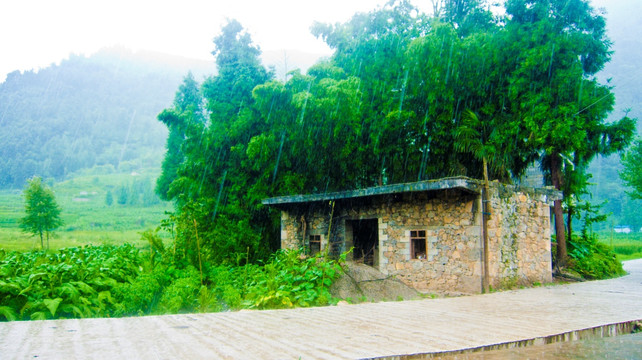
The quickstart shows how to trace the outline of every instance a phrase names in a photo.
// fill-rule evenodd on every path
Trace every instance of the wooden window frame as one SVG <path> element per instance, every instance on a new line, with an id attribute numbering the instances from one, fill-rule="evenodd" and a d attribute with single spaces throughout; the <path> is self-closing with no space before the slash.
<path id="1" fill-rule="evenodd" d="M 427 230 L 411 230 L 409 234 L 410 234 L 410 242 L 409 240 L 410 248 L 410 259 L 419 259 L 419 260 L 427 258 Z"/>
<path id="2" fill-rule="evenodd" d="M 317 253 L 321 252 L 322 248 L 322 242 L 321 235 L 315 234 L 310 234 L 309 237 L 308 242 L 308 246 L 310 255 L 316 255 Z M 316 247 L 317 251 L 314 251 L 313 244 L 318 244 Z"/>

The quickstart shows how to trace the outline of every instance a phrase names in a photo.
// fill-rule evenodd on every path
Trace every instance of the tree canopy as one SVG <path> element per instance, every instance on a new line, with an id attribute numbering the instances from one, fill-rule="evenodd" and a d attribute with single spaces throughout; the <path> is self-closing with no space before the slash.
<path id="1" fill-rule="evenodd" d="M 509 94 L 514 112 L 521 125 L 529 147 L 540 153 L 541 166 L 550 177 L 552 185 L 557 189 L 564 190 L 566 200 L 581 192 L 586 186 L 585 182 L 577 181 L 586 177 L 583 171 L 597 154 L 608 154 L 623 150 L 631 139 L 635 130 L 635 122 L 626 117 L 609 125 L 605 121 L 608 114 L 613 109 L 614 97 L 609 87 L 599 83 L 593 75 L 601 70 L 610 57 L 610 42 L 606 35 L 604 18 L 596 13 L 585 0 L 537 0 L 525 1 L 509 0 L 506 4 L 506 10 L 510 19 L 506 25 L 508 40 L 506 47 L 510 59 L 517 59 L 510 68 L 511 72 Z M 556 201 L 554 206 L 558 265 L 564 265 L 566 256 L 565 233 L 561 201 Z"/>
<path id="2" fill-rule="evenodd" d="M 41 248 L 44 249 L 44 237 L 46 236 L 48 250 L 49 246 L 49 236 L 51 231 L 62 225 L 62 221 L 60 217 L 61 210 L 56 201 L 53 191 L 43 183 L 41 178 L 35 177 L 28 181 L 28 183 L 23 192 L 25 203 L 25 216 L 20 221 L 20 226 L 24 231 L 40 236 Z"/>
<path id="3" fill-rule="evenodd" d="M 635 199 L 642 199 L 642 140 L 638 139 L 622 158 L 622 162 L 624 169 L 619 173 L 620 177 L 631 190 L 628 194 L 631 197 Z"/>
<path id="4" fill-rule="evenodd" d="M 483 0 L 446 1 L 433 18 L 421 13 L 405 0 L 391 1 L 373 12 L 357 14 L 344 24 L 314 24 L 311 31 L 335 50 L 333 56 L 317 63 L 304 74 L 295 69 L 286 82 L 277 81 L 259 62 L 260 50 L 238 22 L 231 20 L 214 40 L 218 75 L 207 78 L 200 88 L 206 103 L 204 121 L 169 121 L 168 114 L 193 118 L 194 114 L 177 111 L 177 105 L 158 116 L 172 130 L 172 123 L 187 124 L 165 159 L 179 152 L 182 156 L 174 168 L 163 169 L 168 181 L 166 196 L 177 203 L 175 218 L 182 242 L 206 244 L 209 257 L 223 261 L 254 260 L 278 246 L 278 215 L 261 206 L 261 198 L 288 194 L 325 192 L 457 175 L 481 177 L 487 168 L 490 180 L 517 181 L 529 166 L 540 162 L 550 184 L 564 191 L 565 200 L 581 195 L 587 184 L 586 165 L 597 155 L 620 151 L 627 146 L 634 132 L 634 121 L 626 117 L 614 122 L 605 122 L 615 102 L 610 86 L 602 84 L 594 77 L 611 55 L 602 17 L 584 0 L 556 0 L 506 1 L 506 16 L 494 17 Z M 558 250 L 565 245 L 562 202 L 556 204 Z M 566 255 L 563 250 L 557 258 L 561 265 Z"/>

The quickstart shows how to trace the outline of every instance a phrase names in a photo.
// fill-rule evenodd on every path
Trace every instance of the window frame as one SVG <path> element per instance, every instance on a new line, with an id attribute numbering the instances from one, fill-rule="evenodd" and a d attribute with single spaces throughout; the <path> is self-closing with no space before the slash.
<path id="1" fill-rule="evenodd" d="M 410 230 L 409 232 L 410 260 L 423 260 L 427 258 L 427 230 Z M 415 244 L 419 244 L 419 245 L 423 244 L 423 253 L 420 245 L 418 250 Z"/>
<path id="2" fill-rule="evenodd" d="M 313 256 L 322 251 L 322 239 L 320 234 L 309 234 L 308 241 L 308 246 L 309 254 Z M 312 244 L 318 244 L 318 250 L 315 252 L 313 252 L 313 248 Z"/>

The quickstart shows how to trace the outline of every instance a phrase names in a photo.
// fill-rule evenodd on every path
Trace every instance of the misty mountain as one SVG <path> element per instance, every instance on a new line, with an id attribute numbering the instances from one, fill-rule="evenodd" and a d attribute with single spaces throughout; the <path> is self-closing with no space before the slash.
<path id="1" fill-rule="evenodd" d="M 191 71 L 198 82 L 216 72 L 214 61 L 209 62 L 151 52 L 133 52 L 127 49 L 116 47 L 104 49 L 89 57 L 75 55 L 39 71 L 15 72 L 8 74 L 4 83 L 0 83 L 0 188 L 22 187 L 26 179 L 34 175 L 59 179 L 70 173 L 84 168 L 103 167 L 109 172 L 119 168 L 160 167 L 167 135 L 167 128 L 155 118 L 163 109 L 169 107 L 184 76 Z M 288 71 L 298 68 L 304 71 L 318 60 L 318 55 L 291 50 L 266 52 L 262 57 L 266 65 L 274 68 L 277 79 L 283 79 Z"/>
<path id="2" fill-rule="evenodd" d="M 213 63 L 148 52 L 134 52 L 121 48 L 107 48 L 89 57 L 74 55 L 41 71 L 11 72 L 0 86 L 0 188 L 21 187 L 26 179 L 34 175 L 59 179 L 76 170 L 98 166 L 116 169 L 126 163 L 130 166 L 160 166 L 167 134 L 165 126 L 156 119 L 157 114 L 172 103 L 176 89 L 189 70 L 200 80 L 208 73 L 214 73 Z"/>
<path id="3" fill-rule="evenodd" d="M 608 34 L 612 42 L 612 59 L 598 75 L 602 81 L 609 81 L 616 96 L 616 106 L 611 115 L 613 119 L 622 117 L 625 111 L 630 110 L 629 116 L 640 119 L 642 115 L 642 110 L 639 106 L 642 102 L 642 91 L 638 91 L 642 80 L 642 44 L 639 35 L 642 30 L 642 19 L 631 15 L 631 11 L 640 5 L 637 0 L 611 1 L 600 0 L 595 2 L 597 7 L 605 6 Z M 642 129 L 642 122 L 638 122 L 638 134 Z"/>
<path id="4" fill-rule="evenodd" d="M 642 18 L 633 15 L 639 6 L 639 2 L 635 0 L 623 0 L 619 1 L 605 0 L 593 0 L 594 5 L 598 8 L 604 8 L 608 33 L 613 44 L 611 49 L 613 53 L 610 61 L 598 75 L 602 82 L 608 81 L 611 86 L 616 97 L 615 107 L 609 118 L 614 121 L 628 113 L 629 117 L 637 119 L 638 137 L 642 129 L 642 70 L 642 46 L 639 35 L 642 30 Z M 620 155 L 616 154 L 606 157 L 597 157 L 588 170 L 594 177 L 589 181 L 594 184 L 591 188 L 591 201 L 595 204 L 604 204 L 602 211 L 612 214 L 607 224 L 598 224 L 598 228 L 609 228 L 613 225 L 624 224 L 632 226 L 636 229 L 642 228 L 642 207 L 639 200 L 631 200 L 626 193 L 627 190 L 617 174 L 622 168 L 620 161 Z"/>

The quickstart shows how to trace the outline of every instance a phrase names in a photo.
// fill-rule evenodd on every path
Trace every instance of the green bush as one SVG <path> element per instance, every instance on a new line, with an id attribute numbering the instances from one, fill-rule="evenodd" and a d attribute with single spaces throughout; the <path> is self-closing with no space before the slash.
<path id="1" fill-rule="evenodd" d="M 162 286 L 157 272 L 142 273 L 142 274 L 128 282 L 120 283 L 114 288 L 114 296 L 118 302 L 114 308 L 114 316 L 126 316 L 143 315 L 152 313 L 157 303 L 162 291 Z"/>
<path id="2" fill-rule="evenodd" d="M 340 275 L 340 268 L 335 261 L 325 259 L 321 256 L 305 257 L 299 251 L 278 251 L 263 268 L 263 272 L 256 278 L 248 289 L 245 305 L 251 308 L 283 308 L 317 306 L 330 304 L 331 296 L 329 290 L 332 281 Z"/>
<path id="3" fill-rule="evenodd" d="M 341 274 L 338 261 L 326 259 L 320 256 L 308 257 L 297 251 L 278 251 L 265 264 L 217 265 L 205 264 L 203 272 L 187 263 L 176 263 L 171 256 L 152 256 L 130 245 L 114 246 L 105 245 L 61 249 L 56 253 L 36 251 L 22 253 L 0 250 L 0 320 L 17 320 L 127 316 L 192 312 L 236 310 L 243 308 L 263 309 L 301 307 L 327 305 L 333 301 L 329 291 L 330 284 Z M 151 250 L 169 252 L 159 247 Z"/>
<path id="4" fill-rule="evenodd" d="M 236 267 L 228 266 L 215 267 L 211 269 L 208 278 L 212 284 L 211 288 L 215 291 L 220 307 L 232 309 L 246 308 L 264 309 L 302 307 L 327 305 L 333 301 L 329 291 L 330 285 L 340 274 L 340 267 L 338 261 L 326 259 L 321 256 L 307 257 L 298 251 L 288 250 L 281 250 L 276 253 L 262 266 L 251 264 Z"/>
<path id="5" fill-rule="evenodd" d="M 597 237 L 593 234 L 587 234 L 585 233 L 580 236 L 574 236 L 568 242 L 569 268 L 575 271 L 585 278 L 592 279 L 605 279 L 620 276 L 625 274 L 621 263 L 617 258 L 612 248 L 598 241 Z"/>
<path id="6" fill-rule="evenodd" d="M 169 313 L 192 312 L 199 311 L 199 297 L 201 290 L 201 284 L 198 271 L 192 267 L 189 267 L 183 271 L 176 273 L 174 278 L 168 286 L 164 288 L 163 292 L 158 305 L 158 309 L 160 313 Z"/>
<path id="7" fill-rule="evenodd" d="M 223 311 L 250 308 L 262 309 L 325 305 L 333 302 L 328 288 L 340 273 L 337 261 L 316 257 L 307 257 L 297 251 L 281 251 L 273 255 L 264 264 L 249 255 L 256 252 L 249 246 L 258 239 L 249 239 L 245 252 L 235 251 L 226 259 L 216 261 L 215 256 L 208 256 L 211 251 L 207 237 L 201 239 L 196 231 L 187 239 L 166 247 L 157 231 L 142 232 L 142 237 L 149 245 L 147 252 L 130 245 L 115 246 L 109 245 L 64 248 L 56 252 L 29 251 L 25 252 L 9 252 L 0 250 L 0 320 L 17 320 L 127 316 L 204 311 Z M 192 227 L 196 230 L 197 223 L 192 222 Z M 192 229 L 186 228 L 182 235 Z"/>
<path id="8" fill-rule="evenodd" d="M 36 251 L 22 253 L 0 251 L 0 303 L 2 307 L 0 319 L 11 320 L 66 318 L 80 318 L 111 315 L 114 309 L 115 301 L 113 295 L 114 288 L 120 283 L 126 282 L 138 276 L 142 265 L 138 250 L 130 245 L 116 246 L 90 246 L 62 249 L 55 253 Z"/>

